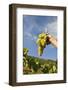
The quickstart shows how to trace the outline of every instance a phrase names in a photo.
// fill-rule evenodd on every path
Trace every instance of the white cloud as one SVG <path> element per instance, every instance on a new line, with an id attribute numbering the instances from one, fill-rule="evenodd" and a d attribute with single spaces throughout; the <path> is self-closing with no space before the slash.
<path id="1" fill-rule="evenodd" d="M 45 27 L 44 32 L 47 33 L 48 31 L 47 27 Z"/>
<path id="2" fill-rule="evenodd" d="M 26 24 L 27 24 L 29 25 L 25 26 L 25 30 L 24 35 L 25 33 L 25 38 L 30 38 L 32 40 L 36 41 L 37 40 L 37 36 L 31 33 L 34 27 L 35 28 L 40 31 L 39 32 L 39 33 L 43 32 L 47 33 L 47 32 L 52 35 L 56 37 L 57 39 L 57 20 L 51 21 L 53 22 L 46 23 L 46 25 L 44 26 L 41 25 L 41 26 L 38 25 L 36 21 L 32 18 L 31 18 L 29 22 L 29 18 L 26 18 Z"/>
<path id="3" fill-rule="evenodd" d="M 48 33 L 52 35 L 57 38 L 57 22 L 55 20 L 54 22 L 48 23 L 47 26 Z"/>
<path id="4" fill-rule="evenodd" d="M 37 36 L 33 35 L 29 32 L 25 32 L 24 36 L 25 34 L 25 38 L 30 38 L 32 40 L 36 41 L 37 40 Z"/>

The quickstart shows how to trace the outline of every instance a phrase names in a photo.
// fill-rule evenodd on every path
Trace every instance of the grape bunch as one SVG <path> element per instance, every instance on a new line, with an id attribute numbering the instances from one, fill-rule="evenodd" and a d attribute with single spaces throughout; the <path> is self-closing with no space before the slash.
<path id="1" fill-rule="evenodd" d="M 44 33 L 39 34 L 38 38 L 36 42 L 38 46 L 38 53 L 40 57 L 43 53 L 43 51 L 47 44 L 48 46 L 49 43 L 48 38 L 48 34 L 43 32 Z"/>

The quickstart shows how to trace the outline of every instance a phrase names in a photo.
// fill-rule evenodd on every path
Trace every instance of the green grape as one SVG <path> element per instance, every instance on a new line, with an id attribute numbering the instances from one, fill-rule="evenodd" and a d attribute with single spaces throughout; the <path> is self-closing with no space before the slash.
<path id="1" fill-rule="evenodd" d="M 36 43 L 39 45 L 41 44 L 40 39 L 37 39 Z"/>
<path id="2" fill-rule="evenodd" d="M 41 56 L 43 53 L 43 51 L 47 44 L 47 34 L 43 33 L 41 33 L 41 35 L 40 33 L 36 42 L 38 46 L 38 54 Z"/>
<path id="3" fill-rule="evenodd" d="M 41 56 L 43 52 L 43 48 L 40 46 L 38 46 L 38 54 Z"/>
<path id="4" fill-rule="evenodd" d="M 46 40 L 45 39 L 41 39 L 40 42 L 42 47 L 44 47 L 46 42 Z"/>
<path id="5" fill-rule="evenodd" d="M 40 33 L 38 37 L 41 38 L 43 38 L 47 35 L 45 33 L 41 33 L 41 35 Z"/>

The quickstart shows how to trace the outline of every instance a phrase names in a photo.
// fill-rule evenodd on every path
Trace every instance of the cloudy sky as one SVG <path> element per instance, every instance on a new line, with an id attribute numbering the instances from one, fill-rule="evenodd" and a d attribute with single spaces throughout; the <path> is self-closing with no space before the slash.
<path id="1" fill-rule="evenodd" d="M 24 47 L 29 49 L 29 50 L 28 54 L 32 56 L 39 57 L 38 54 L 37 50 L 38 46 L 37 47 L 36 41 L 38 37 L 39 34 L 43 32 L 47 33 L 45 32 L 49 31 L 47 32 L 57 38 L 57 17 L 55 16 L 34 16 L 36 15 L 32 16 L 28 15 L 24 15 L 23 18 L 24 27 L 23 25 L 24 35 Z M 57 58 L 57 49 L 51 45 L 48 45 L 44 50 L 43 55 L 39 58 L 51 59 L 56 60 Z"/>

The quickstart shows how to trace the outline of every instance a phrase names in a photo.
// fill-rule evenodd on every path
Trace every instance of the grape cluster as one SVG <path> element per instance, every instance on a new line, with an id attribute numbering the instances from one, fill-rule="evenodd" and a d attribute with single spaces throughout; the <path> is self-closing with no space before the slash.
<path id="1" fill-rule="evenodd" d="M 46 33 L 41 33 L 41 35 L 40 33 L 36 42 L 38 46 L 38 54 L 41 56 L 43 53 L 43 51 L 47 44 L 48 46 L 49 43 L 48 38 L 48 34 Z"/>

